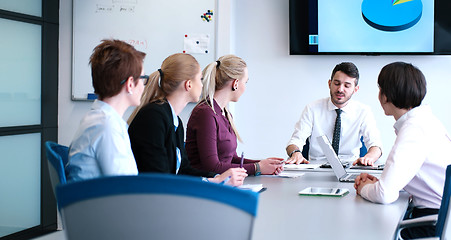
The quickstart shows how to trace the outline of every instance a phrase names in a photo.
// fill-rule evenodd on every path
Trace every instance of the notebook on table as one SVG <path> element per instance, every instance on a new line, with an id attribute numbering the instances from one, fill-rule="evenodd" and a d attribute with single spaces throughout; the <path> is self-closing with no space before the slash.
<path id="1" fill-rule="evenodd" d="M 360 175 L 360 173 L 347 173 L 340 160 L 334 150 L 329 140 L 326 135 L 322 135 L 322 136 L 317 137 L 318 142 L 333 170 L 337 178 L 340 182 L 354 182 L 356 177 Z"/>

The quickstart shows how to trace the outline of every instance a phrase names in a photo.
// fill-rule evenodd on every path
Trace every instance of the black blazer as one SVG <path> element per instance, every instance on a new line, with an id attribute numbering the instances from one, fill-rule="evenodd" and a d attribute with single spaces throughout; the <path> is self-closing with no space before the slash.
<path id="1" fill-rule="evenodd" d="M 156 102 L 147 104 L 140 110 L 131 123 L 128 130 L 130 138 L 131 146 L 137 165 L 138 169 L 140 173 L 147 172 L 176 173 L 176 146 L 180 149 L 182 159 L 179 174 L 209 177 L 215 177 L 215 173 L 203 171 L 191 167 L 190 162 L 187 157 L 184 145 L 184 132 L 183 123 L 178 116 L 179 125 L 176 132 L 173 122 L 172 112 L 169 103 L 165 102 Z"/>

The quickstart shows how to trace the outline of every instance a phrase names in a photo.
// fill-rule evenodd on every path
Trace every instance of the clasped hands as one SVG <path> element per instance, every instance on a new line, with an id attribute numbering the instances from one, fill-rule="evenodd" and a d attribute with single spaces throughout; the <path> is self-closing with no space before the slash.
<path id="1" fill-rule="evenodd" d="M 368 184 L 372 184 L 378 181 L 378 178 L 374 176 L 367 173 L 362 173 L 355 179 L 354 188 L 356 189 L 356 193 L 360 195 L 363 187 Z"/>

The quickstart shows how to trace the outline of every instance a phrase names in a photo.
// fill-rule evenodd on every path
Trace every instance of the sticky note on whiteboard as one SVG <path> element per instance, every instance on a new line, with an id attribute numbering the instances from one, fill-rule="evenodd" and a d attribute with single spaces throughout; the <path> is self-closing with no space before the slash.
<path id="1" fill-rule="evenodd" d="M 209 51 L 210 38 L 209 34 L 186 34 L 184 37 L 184 53 L 193 54 L 207 54 Z"/>

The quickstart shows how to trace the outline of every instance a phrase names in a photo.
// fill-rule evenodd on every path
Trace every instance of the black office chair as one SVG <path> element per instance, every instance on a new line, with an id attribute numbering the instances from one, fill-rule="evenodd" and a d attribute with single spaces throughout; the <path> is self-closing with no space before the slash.
<path id="1" fill-rule="evenodd" d="M 411 227 L 427 226 L 436 225 L 436 231 L 435 236 L 426 239 L 451 239 L 451 231 L 450 212 L 451 208 L 449 208 L 450 199 L 451 193 L 451 165 L 449 165 L 446 170 L 446 176 L 443 194 L 440 208 L 438 214 L 434 215 L 431 215 L 413 219 L 403 220 L 399 223 L 397 229 L 396 229 L 394 238 L 395 240 L 402 239 L 400 234 L 403 229 Z"/>

